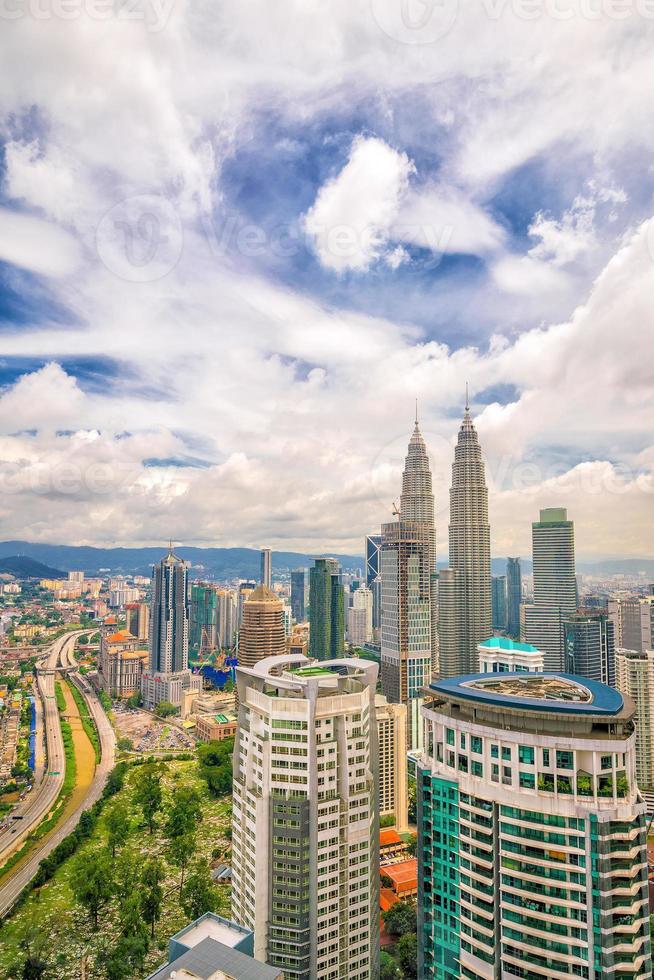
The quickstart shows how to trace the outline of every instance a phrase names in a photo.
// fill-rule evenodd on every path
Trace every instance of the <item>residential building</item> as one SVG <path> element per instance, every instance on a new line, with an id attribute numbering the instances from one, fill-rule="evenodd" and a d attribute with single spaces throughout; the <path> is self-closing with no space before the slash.
<path id="1" fill-rule="evenodd" d="M 377 694 L 375 698 L 375 704 L 378 738 L 379 778 L 379 817 L 394 816 L 396 832 L 401 833 L 408 831 L 408 789 L 407 766 L 407 706 L 403 704 L 391 704 L 383 695 Z"/>
<path id="2" fill-rule="evenodd" d="M 272 590 L 272 550 L 269 548 L 262 548 L 260 554 L 260 581 L 267 589 Z"/>
<path id="3" fill-rule="evenodd" d="M 293 617 L 296 623 L 306 622 L 308 615 L 309 587 L 309 570 L 306 568 L 299 568 L 291 571 L 291 606 Z"/>
<path id="4" fill-rule="evenodd" d="M 225 589 L 218 589 L 217 594 L 217 643 L 220 648 L 229 650 L 233 648 L 236 635 L 237 613 L 237 602 L 235 592 Z"/>
<path id="5" fill-rule="evenodd" d="M 654 649 L 642 652 L 617 648 L 615 652 L 616 686 L 619 691 L 634 702 L 636 707 L 636 776 L 638 784 L 648 805 L 648 812 L 654 812 Z"/>
<path id="6" fill-rule="evenodd" d="M 506 637 L 492 637 L 479 644 L 478 648 L 480 673 L 542 672 L 544 668 L 544 653 L 532 645 L 518 642 Z"/>
<path id="7" fill-rule="evenodd" d="M 264 658 L 286 653 L 286 634 L 283 601 L 264 585 L 260 584 L 249 596 L 243 605 L 243 618 L 238 640 L 238 662 L 240 666 L 251 667 Z"/>
<path id="8" fill-rule="evenodd" d="M 615 690 L 589 679 L 549 672 L 468 676 L 442 680 L 432 685 L 432 698 L 425 701 L 425 749 L 418 763 L 419 890 L 418 897 L 418 975 L 425 980 L 494 980 L 516 976 L 532 980 L 580 977 L 589 980 L 652 980 L 649 922 L 646 809 L 636 782 L 636 741 L 633 702 Z"/>
<path id="9" fill-rule="evenodd" d="M 140 640 L 147 642 L 149 635 L 149 616 L 150 612 L 149 605 L 145 602 L 140 602 L 136 603 L 128 603 L 126 607 L 126 627 L 127 631 Z"/>
<path id="10" fill-rule="evenodd" d="M 520 557 L 508 557 L 506 568 L 507 592 L 507 635 L 516 640 L 520 640 L 520 606 L 522 599 L 522 582 Z"/>
<path id="11" fill-rule="evenodd" d="M 363 607 L 349 607 L 347 611 L 347 639 L 349 644 L 359 647 L 367 642 L 367 610 Z"/>
<path id="12" fill-rule="evenodd" d="M 532 525 L 533 572 L 534 588 L 533 603 L 525 608 L 525 623 L 523 639 L 545 651 L 545 670 L 562 671 L 565 661 L 564 620 L 576 611 L 578 603 L 577 585 L 575 568 L 574 523 L 567 519 L 567 511 L 563 508 L 548 508 L 540 511 L 540 520 Z"/>
<path id="13" fill-rule="evenodd" d="M 465 413 L 459 430 L 452 468 L 452 481 L 450 491 L 449 569 L 440 573 L 438 582 L 440 675 L 444 677 L 473 672 L 477 669 L 478 644 L 492 635 L 490 529 L 488 513 L 488 496 L 482 452 L 466 398 Z"/>
<path id="14" fill-rule="evenodd" d="M 380 560 L 381 538 L 381 534 L 371 534 L 366 536 L 365 541 L 366 579 L 366 584 L 369 588 L 374 580 L 380 575 L 381 569 Z"/>
<path id="15" fill-rule="evenodd" d="M 608 599 L 608 612 L 614 624 L 616 646 L 625 649 L 634 650 L 641 653 L 654 648 L 654 595 L 644 596 L 639 596 L 612 598 Z"/>
<path id="16" fill-rule="evenodd" d="M 253 956 L 253 932 L 211 912 L 207 912 L 174 935 L 169 942 L 169 962 L 148 976 L 147 980 L 235 980 L 283 980 L 283 973 L 277 969 L 255 960 Z"/>
<path id="17" fill-rule="evenodd" d="M 356 641 L 350 638 L 350 642 L 359 645 L 372 642 L 373 636 L 373 594 L 371 590 L 365 586 L 361 585 L 351 594 L 352 610 L 363 612 L 363 617 L 358 617 L 361 624 L 358 635 L 363 638 Z"/>
<path id="18" fill-rule="evenodd" d="M 147 668 L 149 655 L 147 649 L 143 649 L 143 642 L 126 630 L 107 634 L 103 632 L 101 636 L 98 663 L 98 670 L 101 688 L 112 698 L 120 698 L 129 697 L 140 690 L 143 671 Z"/>
<path id="19" fill-rule="evenodd" d="M 563 621 L 565 653 L 565 671 L 599 681 L 612 687 L 615 686 L 615 657 L 614 624 L 607 614 L 600 611 L 588 610 L 580 610 Z"/>
<path id="20" fill-rule="evenodd" d="M 492 629 L 499 631 L 506 631 L 508 623 L 508 607 L 507 584 L 506 576 L 492 576 L 491 582 L 492 588 Z"/>
<path id="21" fill-rule="evenodd" d="M 254 956 L 278 968 L 294 980 L 326 980 L 330 978 L 369 980 L 379 973 L 379 857 L 377 728 L 375 718 L 376 663 L 340 657 L 322 662 L 301 657 L 270 657 L 251 668 L 237 668 L 239 720 L 234 756 L 232 859 L 233 872 L 232 913 L 235 920 L 254 932 Z"/>
<path id="22" fill-rule="evenodd" d="M 342 656 L 344 652 L 345 627 L 344 594 L 340 568 L 338 561 L 332 558 L 319 558 L 314 560 L 314 567 L 310 569 L 310 592 L 309 609 L 310 631 L 310 655 L 321 660 Z"/>

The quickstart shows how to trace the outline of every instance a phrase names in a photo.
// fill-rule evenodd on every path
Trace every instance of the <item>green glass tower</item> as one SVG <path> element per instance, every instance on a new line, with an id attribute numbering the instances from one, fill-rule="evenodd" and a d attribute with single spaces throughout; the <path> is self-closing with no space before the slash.
<path id="1" fill-rule="evenodd" d="M 217 642 L 217 620 L 218 598 L 216 590 L 209 585 L 201 583 L 191 585 L 191 601 L 189 631 L 189 650 L 191 657 L 196 657 L 206 651 L 215 649 Z"/>
<path id="2" fill-rule="evenodd" d="M 345 615 L 344 610 L 344 593 L 341 577 L 340 567 L 335 558 L 320 558 L 315 560 L 314 566 L 310 571 L 309 615 L 310 629 L 310 655 L 322 661 L 344 656 Z"/>

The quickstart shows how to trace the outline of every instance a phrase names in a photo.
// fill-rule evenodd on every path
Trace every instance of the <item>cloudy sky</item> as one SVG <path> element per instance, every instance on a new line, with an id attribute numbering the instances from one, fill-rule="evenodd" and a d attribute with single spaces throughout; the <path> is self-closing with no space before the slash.
<path id="1" fill-rule="evenodd" d="M 363 535 L 391 515 L 417 399 L 434 469 L 440 554 L 446 555 L 449 471 L 467 383 L 487 462 L 494 555 L 530 554 L 530 523 L 541 506 L 565 505 L 576 522 L 578 554 L 584 558 L 654 554 L 654 190 L 652 117 L 654 6 L 645 0 L 256 0 L 113 0 L 3 0 L 0 15 L 0 536 L 55 543 L 157 544 L 171 537 L 186 544 L 242 545 L 357 552 Z"/>

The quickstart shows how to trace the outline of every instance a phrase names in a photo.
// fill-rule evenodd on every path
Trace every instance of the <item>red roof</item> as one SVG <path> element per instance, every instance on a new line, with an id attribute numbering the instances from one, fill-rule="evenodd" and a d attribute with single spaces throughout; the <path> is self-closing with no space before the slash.
<path id="1" fill-rule="evenodd" d="M 399 901 L 399 898 L 391 888 L 380 888 L 380 907 L 381 911 L 386 911 Z"/>
<path id="2" fill-rule="evenodd" d="M 401 845 L 404 843 L 400 836 L 394 828 L 382 828 L 380 831 L 380 847 L 388 846 Z"/>
<path id="3" fill-rule="evenodd" d="M 393 864 L 383 866 L 381 873 L 393 882 L 393 890 L 398 893 L 412 890 L 417 888 L 417 858 L 411 858 L 411 859 Z"/>

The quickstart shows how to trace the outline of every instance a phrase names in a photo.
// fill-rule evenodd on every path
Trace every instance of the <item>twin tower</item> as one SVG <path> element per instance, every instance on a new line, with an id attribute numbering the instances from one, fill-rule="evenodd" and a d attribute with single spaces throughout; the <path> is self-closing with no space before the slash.
<path id="1" fill-rule="evenodd" d="M 472 673 L 478 670 L 477 645 L 492 635 L 492 605 L 490 531 L 484 464 L 478 438 L 467 403 L 455 448 L 450 492 L 449 567 L 438 573 L 436 559 L 436 533 L 432 479 L 426 444 L 416 419 L 405 462 L 398 520 L 382 525 L 380 565 L 382 583 L 381 650 L 381 675 L 383 692 L 390 701 L 414 704 L 416 717 L 411 719 L 412 737 L 419 730 L 418 705 L 421 689 L 437 678 Z"/>

